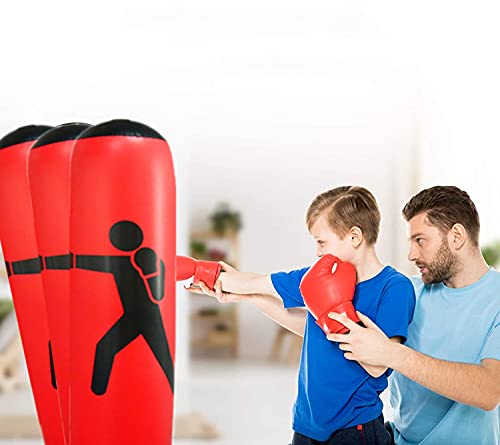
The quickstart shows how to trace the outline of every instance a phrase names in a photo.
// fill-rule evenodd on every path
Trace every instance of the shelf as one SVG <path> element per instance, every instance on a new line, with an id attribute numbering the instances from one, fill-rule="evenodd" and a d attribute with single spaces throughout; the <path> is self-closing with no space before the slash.
<path id="1" fill-rule="evenodd" d="M 234 319 L 234 314 L 230 313 L 226 314 L 220 314 L 222 313 L 210 315 L 203 315 L 195 313 L 191 315 L 191 319 L 194 320 L 198 320 L 215 321 L 219 320 L 226 321 L 233 321 Z"/>
<path id="2" fill-rule="evenodd" d="M 196 297 L 191 300 L 192 308 L 190 318 L 192 337 L 191 346 L 200 352 L 204 349 L 212 351 L 218 348 L 230 348 L 232 355 L 237 357 L 239 346 L 239 328 L 238 305 L 221 305 L 216 298 L 202 294 L 190 293 Z M 198 260 L 218 261 L 220 258 L 237 269 L 239 256 L 239 240 L 237 232 L 221 236 L 209 231 L 191 233 L 191 241 L 199 241 L 205 245 L 205 250 L 203 254 L 189 253 Z M 226 330 L 218 330 L 214 327 L 218 324 L 224 324 Z M 207 310 L 208 314 L 198 313 L 203 310 Z"/>
<path id="3" fill-rule="evenodd" d="M 226 341 L 228 342 L 212 343 L 211 341 L 205 340 L 196 340 L 198 341 L 193 341 L 191 342 L 191 346 L 195 347 L 210 348 L 217 349 L 215 348 L 226 347 L 234 347 L 238 344 L 236 340 Z"/>
<path id="4" fill-rule="evenodd" d="M 226 253 L 226 257 L 221 260 L 238 269 L 239 255 L 239 234 L 231 231 L 224 235 L 219 235 L 209 231 L 198 231 L 191 233 L 190 238 L 191 242 L 196 241 L 203 242 L 206 246 L 207 251 L 205 255 L 201 256 L 191 251 L 191 256 L 192 256 L 199 260 L 219 261 L 219 257 L 217 258 L 210 257 L 208 254 L 211 249 L 225 253 Z"/>

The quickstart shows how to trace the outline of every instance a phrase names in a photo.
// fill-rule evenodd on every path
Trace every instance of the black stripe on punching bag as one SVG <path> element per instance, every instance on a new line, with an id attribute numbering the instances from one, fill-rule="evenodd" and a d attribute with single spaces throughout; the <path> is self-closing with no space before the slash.
<path id="1" fill-rule="evenodd" d="M 47 131 L 52 129 L 54 127 L 43 125 L 27 125 L 19 128 L 9 133 L 0 140 L 0 150 L 11 146 L 30 141 L 34 141 Z"/>
<path id="2" fill-rule="evenodd" d="M 42 271 L 42 262 L 40 257 L 34 258 L 12 262 L 10 263 L 12 270 L 12 275 L 18 275 L 37 274 Z"/>
<path id="3" fill-rule="evenodd" d="M 108 121 L 92 127 L 84 131 L 78 138 L 79 139 L 90 138 L 104 136 L 121 136 L 136 137 L 151 138 L 165 140 L 156 130 L 144 124 L 138 122 L 122 119 L 118 119 L 114 120 Z"/>
<path id="4" fill-rule="evenodd" d="M 67 270 L 71 269 L 73 262 L 73 256 L 71 253 L 65 255 L 49 256 L 45 257 L 45 269 L 50 270 Z"/>
<path id="5" fill-rule="evenodd" d="M 48 342 L 49 354 L 50 367 L 51 377 L 51 382 L 54 389 L 57 390 L 57 382 L 55 370 L 51 341 Z"/>
<path id="6" fill-rule="evenodd" d="M 72 140 L 76 140 L 79 135 L 85 130 L 92 126 L 90 124 L 82 123 L 67 123 L 58 126 L 48 131 L 36 141 L 32 148 L 33 149 L 48 145 L 55 143 L 67 141 Z"/>

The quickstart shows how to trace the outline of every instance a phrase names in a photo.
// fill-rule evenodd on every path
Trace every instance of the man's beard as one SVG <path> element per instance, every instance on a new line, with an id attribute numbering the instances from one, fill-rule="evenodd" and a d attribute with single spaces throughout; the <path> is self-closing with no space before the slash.
<path id="1" fill-rule="evenodd" d="M 441 245 L 439 249 L 432 260 L 429 264 L 423 263 L 416 263 L 420 267 L 424 266 L 427 270 L 426 274 L 422 274 L 422 279 L 425 284 L 429 284 L 445 282 L 454 277 L 461 267 L 461 262 L 457 255 L 453 254 L 448 245 L 446 238 L 443 236 Z"/>

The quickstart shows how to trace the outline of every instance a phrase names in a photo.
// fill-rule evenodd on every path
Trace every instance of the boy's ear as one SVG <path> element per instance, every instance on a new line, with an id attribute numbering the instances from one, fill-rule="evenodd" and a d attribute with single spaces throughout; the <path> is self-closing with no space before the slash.
<path id="1" fill-rule="evenodd" d="M 351 238 L 352 246 L 355 248 L 359 247 L 363 240 L 363 233 L 362 231 L 359 227 L 355 226 L 350 229 L 348 236 Z"/>

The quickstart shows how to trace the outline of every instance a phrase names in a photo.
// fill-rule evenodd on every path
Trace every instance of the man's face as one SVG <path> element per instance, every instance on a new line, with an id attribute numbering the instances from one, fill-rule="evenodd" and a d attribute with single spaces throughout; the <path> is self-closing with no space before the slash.
<path id="1" fill-rule="evenodd" d="M 442 232 L 439 228 L 431 224 L 428 220 L 425 212 L 415 216 L 409 221 L 410 241 L 410 251 L 408 257 L 409 260 L 414 262 L 419 269 L 424 283 L 428 284 L 433 283 L 445 282 L 454 276 L 460 268 L 460 258 L 451 250 L 447 235 Z"/>
<path id="2" fill-rule="evenodd" d="M 316 255 L 320 257 L 326 254 L 331 254 L 337 257 L 343 261 L 349 261 L 352 255 L 353 251 L 351 240 L 349 236 L 347 236 L 342 239 L 332 230 L 327 220 L 324 216 L 320 216 L 311 227 L 311 235 L 316 243 Z"/>

